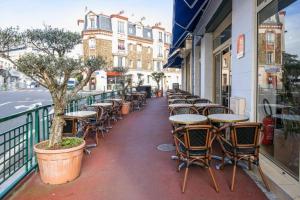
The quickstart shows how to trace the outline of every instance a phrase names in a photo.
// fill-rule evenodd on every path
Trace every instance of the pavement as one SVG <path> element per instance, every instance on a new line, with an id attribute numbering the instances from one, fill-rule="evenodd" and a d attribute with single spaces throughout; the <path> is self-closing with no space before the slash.
<path id="1" fill-rule="evenodd" d="M 15 200 L 46 200 L 65 199 L 80 200 L 84 199 L 125 200 L 195 200 L 226 199 L 230 200 L 239 199 L 254 199 L 258 200 L 267 199 L 263 192 L 259 189 L 255 183 L 241 168 L 237 168 L 235 192 L 230 192 L 230 186 L 232 171 L 232 166 L 226 166 L 224 170 L 218 170 L 214 169 L 216 180 L 219 184 L 220 192 L 216 193 L 207 169 L 197 166 L 191 167 L 187 183 L 186 192 L 181 193 L 181 186 L 183 179 L 183 171 L 177 172 L 176 167 L 176 161 L 170 159 L 170 156 L 174 154 L 174 151 L 161 151 L 157 150 L 157 146 L 161 144 L 172 144 L 171 130 L 171 126 L 168 120 L 167 102 L 165 98 L 154 98 L 148 101 L 148 105 L 142 110 L 130 114 L 115 124 L 109 133 L 101 140 L 99 145 L 93 149 L 91 155 L 85 155 L 83 159 L 81 175 L 74 181 L 66 184 L 58 185 L 48 185 L 42 183 L 38 174 L 34 174 L 12 194 L 7 198 Z M 217 164 L 213 161 L 212 165 Z"/>

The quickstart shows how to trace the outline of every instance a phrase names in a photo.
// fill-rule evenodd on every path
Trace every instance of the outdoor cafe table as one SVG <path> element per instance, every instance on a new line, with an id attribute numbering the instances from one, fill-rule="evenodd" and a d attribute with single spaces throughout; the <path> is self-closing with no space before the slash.
<path id="1" fill-rule="evenodd" d="M 171 104 L 175 101 L 178 100 L 182 100 L 187 101 L 184 99 L 168 99 L 168 103 Z"/>
<path id="2" fill-rule="evenodd" d="M 104 100 L 112 101 L 116 101 L 121 102 L 123 100 L 119 98 L 113 98 L 111 99 L 106 99 Z"/>
<path id="3" fill-rule="evenodd" d="M 225 127 L 229 122 L 229 124 L 233 123 L 240 122 L 248 121 L 250 119 L 247 116 L 235 114 L 212 114 L 207 116 L 208 118 L 211 122 L 224 123 L 223 127 Z M 212 158 L 217 160 L 221 160 L 222 158 L 219 156 L 214 155 Z M 227 159 L 225 159 L 225 163 L 231 163 L 231 161 Z M 219 137 L 220 132 L 217 132 L 215 136 L 215 137 Z M 221 163 L 220 165 L 216 165 L 216 168 L 219 169 L 220 169 Z M 222 128 L 221 126 L 220 128 Z M 229 127 L 230 129 L 230 126 Z"/>
<path id="4" fill-rule="evenodd" d="M 198 103 L 194 104 L 194 107 L 200 108 L 210 106 L 219 106 L 220 104 L 206 103 Z"/>
<path id="5" fill-rule="evenodd" d="M 70 112 L 65 114 L 64 117 L 67 120 L 71 120 L 72 125 L 72 129 L 71 133 L 74 135 L 76 134 L 77 130 L 77 124 L 78 120 L 84 120 L 88 118 L 90 118 L 96 116 L 97 113 L 94 111 L 78 111 L 74 112 Z"/>
<path id="6" fill-rule="evenodd" d="M 179 115 L 174 115 L 169 117 L 169 119 L 172 123 L 181 124 L 190 125 L 195 124 L 199 124 L 207 121 L 207 117 L 202 115 L 194 114 L 177 114 Z"/>
<path id="7" fill-rule="evenodd" d="M 88 106 L 95 107 L 106 107 L 104 108 L 110 107 L 114 104 L 111 103 L 95 103 Z"/>
<path id="8" fill-rule="evenodd" d="M 194 105 L 192 104 L 170 104 L 169 107 L 170 109 L 178 107 L 191 107 Z"/>

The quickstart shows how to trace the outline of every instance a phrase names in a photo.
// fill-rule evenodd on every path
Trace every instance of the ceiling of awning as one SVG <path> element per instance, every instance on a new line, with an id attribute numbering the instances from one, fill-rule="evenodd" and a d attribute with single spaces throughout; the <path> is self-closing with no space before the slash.
<path id="1" fill-rule="evenodd" d="M 168 62 L 162 67 L 165 68 L 181 68 L 181 63 L 182 65 L 183 58 L 181 58 L 180 53 L 180 51 L 176 51 L 178 52 L 174 52 L 174 54 L 169 57 Z"/>
<path id="2" fill-rule="evenodd" d="M 210 0 L 174 0 L 173 11 L 173 18 L 172 39 L 172 44 L 170 52 L 171 53 L 178 48 L 181 47 L 188 34 L 192 32 L 197 24 L 205 9 L 209 1 Z"/>

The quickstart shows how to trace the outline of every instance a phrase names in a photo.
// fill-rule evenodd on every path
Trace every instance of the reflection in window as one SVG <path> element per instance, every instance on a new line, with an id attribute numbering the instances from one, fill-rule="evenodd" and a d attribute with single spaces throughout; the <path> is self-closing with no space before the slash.
<path id="1" fill-rule="evenodd" d="M 118 33 L 124 33 L 124 26 L 125 26 L 124 22 L 118 21 Z"/>
<path id="2" fill-rule="evenodd" d="M 300 0 L 274 0 L 258 13 L 258 58 L 258 82 L 257 115 L 258 121 L 263 123 L 262 153 L 273 160 L 290 174 L 299 179 L 299 155 L 300 133 L 300 108 L 299 104 L 300 100 L 300 40 L 298 39 L 300 34 L 300 26 L 299 21 L 300 15 L 299 11 L 300 7 Z"/>

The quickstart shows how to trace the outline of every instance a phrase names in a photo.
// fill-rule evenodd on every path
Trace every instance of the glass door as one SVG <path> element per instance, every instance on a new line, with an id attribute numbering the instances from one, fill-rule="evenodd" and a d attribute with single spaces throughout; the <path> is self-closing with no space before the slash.
<path id="1" fill-rule="evenodd" d="M 229 107 L 230 103 L 231 89 L 231 54 L 230 47 L 226 47 L 215 55 L 214 60 L 215 58 L 215 99 L 216 103 Z"/>

